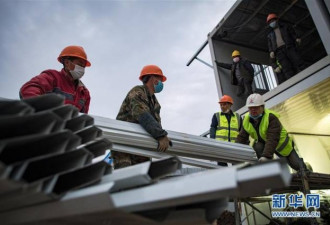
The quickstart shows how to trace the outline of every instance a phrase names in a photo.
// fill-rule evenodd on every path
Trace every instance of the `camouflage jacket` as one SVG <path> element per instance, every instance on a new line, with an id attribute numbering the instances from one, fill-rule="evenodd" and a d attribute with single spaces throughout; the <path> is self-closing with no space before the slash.
<path id="1" fill-rule="evenodd" d="M 140 85 L 141 86 L 136 86 L 130 90 L 123 102 L 120 109 L 116 119 L 119 120 L 135 123 L 139 123 L 139 117 L 145 113 L 148 113 L 159 123 L 160 127 L 154 129 L 158 130 L 162 130 L 161 125 L 160 111 L 161 107 L 155 95 L 151 95 L 146 86 Z M 115 169 L 123 168 L 128 166 L 133 165 L 151 160 L 146 157 L 129 154 L 120 152 L 112 151 L 112 156 L 114 160 L 114 165 Z M 166 134 L 168 132 L 162 131 Z"/>
<path id="2" fill-rule="evenodd" d="M 161 124 L 160 111 L 161 107 L 155 95 L 151 95 L 148 90 L 146 86 L 142 85 L 138 85 L 131 89 L 124 100 L 122 104 L 116 119 L 119 120 L 135 123 L 139 123 L 138 119 L 143 113 L 148 112 Z"/>

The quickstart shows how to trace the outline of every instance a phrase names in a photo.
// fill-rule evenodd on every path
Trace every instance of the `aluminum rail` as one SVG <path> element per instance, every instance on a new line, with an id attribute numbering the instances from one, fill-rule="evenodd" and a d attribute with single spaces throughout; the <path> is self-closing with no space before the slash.
<path id="1" fill-rule="evenodd" d="M 255 196 L 264 193 L 270 188 L 278 188 L 286 186 L 290 183 L 291 176 L 285 161 L 273 161 L 265 163 L 254 165 L 250 167 L 241 168 L 237 167 L 228 167 L 224 169 L 206 170 L 198 173 L 162 180 L 155 184 L 109 194 L 116 181 L 110 181 L 68 193 L 65 197 L 58 201 L 28 207 L 11 211 L 0 213 L 0 221 L 4 224 L 32 223 L 53 224 L 60 221 L 65 224 L 67 218 L 72 222 L 80 222 L 82 216 L 87 215 L 91 222 L 96 218 L 101 218 L 108 214 L 107 219 L 115 220 L 117 212 L 138 213 L 142 214 L 159 210 L 168 209 L 172 207 L 187 206 L 194 204 L 199 204 L 200 208 L 203 204 L 211 211 L 217 208 L 211 207 L 215 200 L 225 203 L 229 197 L 240 197 Z M 206 220 L 208 222 L 214 220 L 220 215 L 214 215 Z M 118 170 L 118 173 L 123 173 L 121 177 L 125 177 L 125 170 Z M 163 218 L 164 224 L 168 218 Z M 217 180 L 221 180 L 221 182 L 213 182 Z"/>
<path id="2" fill-rule="evenodd" d="M 168 131 L 168 136 L 174 145 L 168 149 L 166 153 L 179 156 L 216 161 L 230 162 L 235 164 L 245 162 L 256 163 L 256 158 L 255 153 L 250 146 L 241 144 L 226 142 L 221 142 L 213 139 L 182 133 L 172 131 Z M 95 119 L 95 125 L 102 129 L 103 133 L 103 137 L 107 138 L 111 143 L 137 147 L 149 151 L 156 151 L 158 142 L 153 138 L 138 124 L 131 123 L 112 119 L 95 116 L 91 116 Z"/>
<path id="3" fill-rule="evenodd" d="M 136 155 L 142 156 L 159 159 L 166 157 L 173 156 L 173 153 L 172 155 L 167 153 L 151 151 L 149 150 L 145 150 L 138 148 L 130 146 L 118 144 L 113 144 L 111 148 L 112 150 L 131 154 Z M 210 169 L 218 168 L 222 167 L 215 164 L 205 162 L 188 158 L 182 157 L 177 156 L 180 161 L 184 164 L 194 166 Z"/>

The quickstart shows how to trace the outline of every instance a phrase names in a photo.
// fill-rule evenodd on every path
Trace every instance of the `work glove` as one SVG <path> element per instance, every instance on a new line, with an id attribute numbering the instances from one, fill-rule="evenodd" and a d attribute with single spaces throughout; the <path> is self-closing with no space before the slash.
<path id="1" fill-rule="evenodd" d="M 171 145 L 172 147 L 172 142 L 170 140 L 167 136 L 163 136 L 163 137 L 158 138 L 158 146 L 157 150 L 161 152 L 165 152 L 169 147 Z"/>
<path id="2" fill-rule="evenodd" d="M 270 58 L 275 58 L 275 53 L 274 52 L 270 52 Z"/>
<path id="3" fill-rule="evenodd" d="M 297 45 L 299 46 L 301 44 L 301 40 L 302 39 L 298 38 L 296 40 Z"/>
<path id="4" fill-rule="evenodd" d="M 270 161 L 273 159 L 269 159 L 265 157 L 261 157 L 261 159 L 260 157 L 258 161 L 261 162 L 265 162 Z"/>
<path id="5" fill-rule="evenodd" d="M 276 67 L 274 71 L 277 73 L 280 73 L 281 72 L 281 68 L 280 67 Z"/>

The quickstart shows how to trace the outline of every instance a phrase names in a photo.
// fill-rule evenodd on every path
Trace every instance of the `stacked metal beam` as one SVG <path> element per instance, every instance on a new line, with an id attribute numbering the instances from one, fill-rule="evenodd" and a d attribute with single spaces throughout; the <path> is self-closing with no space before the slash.
<path id="1" fill-rule="evenodd" d="M 102 131 L 93 125 L 93 118 L 86 115 L 79 116 L 76 108 L 70 105 L 63 105 L 64 98 L 54 95 L 47 95 L 20 101 L 4 100 L 0 101 L 0 205 L 0 211 L 9 210 L 15 208 L 54 200 L 58 199 L 68 191 L 89 185 L 100 180 L 103 175 L 110 172 L 110 166 L 103 162 L 91 164 L 93 158 L 103 154 L 110 146 L 110 142 L 106 139 L 101 138 Z"/>
<path id="2" fill-rule="evenodd" d="M 162 158 L 167 155 L 152 150 L 158 144 L 138 125 L 107 119 L 111 124 L 103 124 L 102 129 L 109 133 L 102 137 L 102 130 L 95 126 L 92 116 L 80 115 L 73 106 L 63 105 L 63 99 L 56 96 L 49 95 L 23 101 L 0 101 L 0 224 L 151 224 L 201 224 L 210 223 L 217 218 L 226 206 L 229 197 L 242 197 L 260 195 L 270 188 L 278 188 L 288 185 L 291 176 L 284 162 L 272 162 L 247 167 L 242 165 L 221 169 L 196 171 L 192 174 L 178 173 L 182 162 L 176 157 Z M 214 140 L 200 139 L 196 136 L 172 132 L 168 133 L 174 144 L 169 153 L 180 155 L 182 160 L 193 161 L 182 156 L 191 156 L 197 158 L 232 161 L 236 163 L 243 161 L 254 162 L 252 151 L 246 146 L 229 144 L 223 146 Z M 108 148 L 141 154 L 163 159 L 133 166 L 111 172 L 109 165 L 103 162 L 92 163 L 92 159 L 103 154 Z"/>
<path id="3" fill-rule="evenodd" d="M 226 142 L 221 142 L 213 139 L 182 133 L 172 131 L 168 131 L 168 137 L 172 140 L 173 146 L 169 148 L 166 154 L 154 152 L 157 147 L 157 141 L 153 138 L 138 124 L 131 123 L 95 116 L 93 116 L 96 125 L 103 130 L 103 136 L 113 143 L 112 150 L 113 150 L 147 156 L 152 157 L 156 157 L 165 156 L 169 154 L 178 156 L 217 161 L 237 163 L 248 162 L 252 163 L 256 162 L 256 157 L 254 151 L 250 146 L 241 144 Z M 132 147 L 139 148 L 150 152 L 140 152 L 140 150 L 135 151 Z"/>
<path id="4" fill-rule="evenodd" d="M 167 159 L 154 166 L 150 162 L 118 170 L 113 174 L 105 176 L 99 184 L 69 193 L 60 200 L 56 202 L 45 203 L 11 211 L 0 213 L 0 221 L 5 221 L 5 224 L 32 224 L 36 223 L 45 224 L 75 224 L 79 223 L 90 224 L 133 224 L 169 224 L 201 224 L 210 223 L 218 217 L 226 206 L 229 197 L 244 197 L 262 194 L 269 188 L 278 188 L 288 185 L 290 181 L 290 173 L 285 163 L 276 161 L 244 168 L 232 167 L 221 169 L 209 170 L 189 175 L 162 180 L 155 183 L 159 176 L 150 175 L 167 165 L 173 165 L 164 170 L 170 171 L 178 165 L 176 159 Z M 133 214 L 141 216 L 136 218 Z"/>

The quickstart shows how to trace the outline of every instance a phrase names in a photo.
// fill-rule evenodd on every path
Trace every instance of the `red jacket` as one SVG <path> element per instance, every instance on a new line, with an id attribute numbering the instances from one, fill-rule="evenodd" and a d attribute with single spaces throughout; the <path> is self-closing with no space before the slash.
<path id="1" fill-rule="evenodd" d="M 49 93 L 56 93 L 61 95 L 65 97 L 65 104 L 71 104 L 78 108 L 80 112 L 88 113 L 90 101 L 90 95 L 88 90 L 79 79 L 77 86 L 76 83 L 71 76 L 67 75 L 63 68 L 60 72 L 55 70 L 47 70 L 43 71 L 40 75 L 34 77 L 29 81 L 22 86 L 20 90 L 20 98 L 26 98 L 30 97 L 37 96 Z"/>

